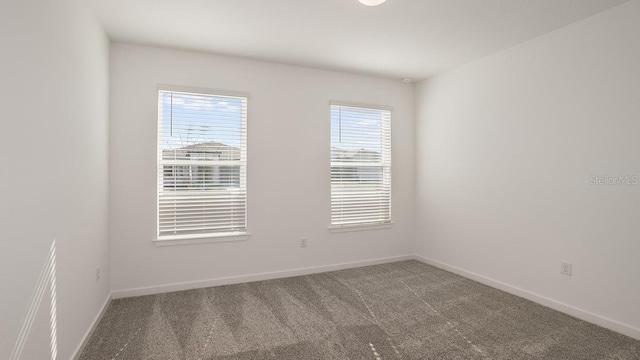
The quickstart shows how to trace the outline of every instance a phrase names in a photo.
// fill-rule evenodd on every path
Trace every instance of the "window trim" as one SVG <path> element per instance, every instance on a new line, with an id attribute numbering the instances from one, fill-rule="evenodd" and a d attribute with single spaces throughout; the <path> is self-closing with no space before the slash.
<path id="1" fill-rule="evenodd" d="M 160 237 L 158 232 L 159 226 L 158 195 L 158 191 L 157 187 L 158 179 L 156 174 L 154 183 L 155 199 L 155 224 L 154 231 L 155 235 L 152 239 L 153 244 L 159 247 L 181 245 L 224 242 L 244 241 L 249 239 L 250 235 L 248 230 L 249 218 L 248 214 L 249 200 L 249 195 L 248 176 L 246 176 L 245 201 L 245 228 L 248 231 L 181 235 Z M 155 90 L 155 142 L 154 153 L 156 173 L 158 164 L 157 155 L 160 134 L 158 130 L 160 114 L 160 109 L 158 105 L 158 95 L 160 91 L 165 91 L 189 93 L 216 96 L 242 97 L 247 99 L 247 114 L 245 150 L 246 155 L 245 164 L 245 168 L 249 169 L 248 142 L 248 126 L 249 108 L 248 101 L 251 97 L 250 93 L 246 92 L 214 89 L 188 86 L 164 84 L 157 84 Z"/>
<path id="2" fill-rule="evenodd" d="M 394 108 L 392 106 L 380 105 L 371 104 L 365 103 L 351 102 L 345 101 L 331 100 L 329 103 L 329 115 L 331 111 L 331 106 L 340 106 L 360 108 L 370 109 L 377 110 L 393 112 Z"/>
<path id="3" fill-rule="evenodd" d="M 395 222 L 391 220 L 390 221 L 377 223 L 367 223 L 348 225 L 337 226 L 331 225 L 328 228 L 331 233 L 338 233 L 358 231 L 388 229 L 394 227 Z"/>
<path id="4" fill-rule="evenodd" d="M 168 246 L 185 245 L 209 243 L 244 241 L 250 238 L 250 232 L 236 232 L 234 233 L 206 234 L 199 236 L 193 235 L 169 237 L 158 239 L 157 237 L 152 240 L 155 246 L 160 247 Z"/>
<path id="5" fill-rule="evenodd" d="M 392 205 L 393 197 L 393 185 L 391 185 L 391 190 L 389 200 L 389 219 L 386 221 L 367 223 L 361 223 L 341 225 L 334 225 L 331 221 L 331 205 L 329 207 L 329 222 L 328 229 L 330 233 L 338 233 L 358 231 L 375 230 L 388 229 L 393 227 L 395 223 L 393 219 Z M 389 135 L 390 166 L 389 167 L 391 184 L 393 184 L 393 169 L 392 165 L 393 161 L 393 153 L 392 149 L 393 143 L 393 135 L 391 119 L 393 118 L 393 112 L 394 108 L 391 106 L 372 104 L 338 100 L 329 100 L 328 109 L 329 119 L 331 119 L 331 106 L 341 106 L 386 111 L 390 112 Z M 329 147 L 329 173 L 331 173 L 331 136 L 330 134 Z M 329 174 L 329 204 L 331 204 L 331 176 Z M 331 135 L 331 121 L 329 121 L 329 132 Z"/>
<path id="6" fill-rule="evenodd" d="M 168 91 L 189 93 L 218 96 L 243 97 L 249 99 L 251 94 L 247 92 L 224 90 L 184 86 L 162 84 L 158 84 L 156 87 L 156 95 L 158 91 Z M 156 115 L 160 115 L 157 112 Z M 157 116 L 156 121 L 157 123 Z"/>

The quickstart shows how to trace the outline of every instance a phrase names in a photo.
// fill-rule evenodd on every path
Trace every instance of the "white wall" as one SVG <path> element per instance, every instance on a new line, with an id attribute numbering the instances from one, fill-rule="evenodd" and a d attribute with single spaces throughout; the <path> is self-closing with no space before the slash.
<path id="1" fill-rule="evenodd" d="M 52 241 L 57 238 L 57 279 L 58 359 L 70 359 L 109 295 L 108 202 L 108 40 L 94 18 L 74 1 L 11 0 L 2 2 L 0 13 L 0 42 L 2 46 L 2 65 L 0 69 L 0 117 L 2 124 L 0 135 L 0 150 L 3 162 L 0 180 L 0 325 L 0 359 L 9 358 L 28 309 L 32 295 Z M 46 295 L 24 349 L 23 359 L 49 359 L 49 340 L 48 297 Z M 95 282 L 95 266 L 102 266 L 102 281 Z"/>
<path id="2" fill-rule="evenodd" d="M 115 296 L 136 294 L 127 290 L 160 286 L 143 292 L 166 290 L 166 285 L 393 257 L 412 253 L 414 166 L 412 85 L 392 80 L 195 53 L 119 44 L 111 47 L 110 232 L 112 264 L 112 286 Z M 155 227 L 157 84 L 166 84 L 246 92 L 250 93 L 248 125 L 248 228 L 251 235 L 248 241 L 160 247 L 154 246 Z M 329 100 L 337 100 L 393 106 L 393 216 L 396 224 L 390 229 L 385 229 L 334 234 L 329 232 Z M 308 238 L 308 249 L 299 248 L 299 238 Z"/>
<path id="3" fill-rule="evenodd" d="M 640 175 L 640 40 L 640 2 L 633 1 L 606 12 L 435 77 L 417 85 L 417 235 L 416 250 L 419 255 L 505 284 L 552 300 L 558 308 L 583 310 L 573 313 L 640 338 L 640 186 L 591 186 L 588 179 L 592 175 Z M 570 277 L 560 275 L 560 261 L 572 261 L 574 274 Z"/>

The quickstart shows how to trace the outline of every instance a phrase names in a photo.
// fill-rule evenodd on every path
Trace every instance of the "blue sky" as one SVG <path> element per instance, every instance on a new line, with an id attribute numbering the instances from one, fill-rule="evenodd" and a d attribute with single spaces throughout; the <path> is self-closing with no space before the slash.
<path id="1" fill-rule="evenodd" d="M 347 150 L 353 150 L 364 149 L 377 152 L 381 152 L 382 117 L 380 110 L 372 109 L 355 108 L 340 106 L 331 106 L 331 146 Z"/>
<path id="2" fill-rule="evenodd" d="M 239 148 L 241 140 L 240 130 L 242 123 L 243 98 L 165 92 L 161 90 L 160 94 L 162 143 L 162 149 L 172 149 L 205 142 L 218 142 Z"/>
<path id="3" fill-rule="evenodd" d="M 232 146 L 239 147 L 241 142 L 240 130 L 242 125 L 243 98 L 192 94 L 160 91 L 160 101 L 162 121 L 161 128 L 163 149 L 173 149 L 195 144 L 214 141 Z M 380 110 L 347 107 L 341 106 L 331 106 L 331 146 L 347 150 L 353 150 L 364 149 L 377 152 L 381 152 L 382 119 Z"/>

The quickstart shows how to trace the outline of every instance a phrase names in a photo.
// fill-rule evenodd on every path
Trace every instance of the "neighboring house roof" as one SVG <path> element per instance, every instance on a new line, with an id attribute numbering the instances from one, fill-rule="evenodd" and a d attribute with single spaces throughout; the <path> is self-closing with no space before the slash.
<path id="1" fill-rule="evenodd" d="M 223 143 L 215 142 L 203 142 L 173 149 L 163 149 L 163 159 L 187 160 L 197 158 L 227 160 L 240 160 L 240 149 Z M 380 156 L 379 152 L 363 149 L 342 149 L 335 147 L 331 147 L 331 153 L 332 159 L 342 161 L 358 161 L 377 160 Z"/>
<path id="2" fill-rule="evenodd" d="M 194 144 L 174 149 L 163 149 L 163 159 L 167 159 L 186 160 L 196 158 L 227 160 L 240 160 L 240 148 L 217 142 L 206 142 L 202 143 Z"/>
<path id="3" fill-rule="evenodd" d="M 351 161 L 376 160 L 380 158 L 380 154 L 381 153 L 365 149 L 360 149 L 352 150 L 342 149 L 335 147 L 331 147 L 331 155 L 332 159 L 342 161 Z"/>

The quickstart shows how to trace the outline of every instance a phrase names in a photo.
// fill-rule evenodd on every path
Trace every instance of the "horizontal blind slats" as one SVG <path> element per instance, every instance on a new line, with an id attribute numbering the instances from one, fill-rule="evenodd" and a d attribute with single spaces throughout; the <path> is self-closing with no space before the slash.
<path id="1" fill-rule="evenodd" d="M 158 102 L 158 151 L 157 172 L 158 200 L 157 205 L 158 237 L 165 237 L 242 232 L 246 231 L 246 137 L 247 99 L 243 97 L 187 93 L 183 92 L 159 91 Z"/>
<path id="2" fill-rule="evenodd" d="M 389 222 L 391 211 L 391 143 L 390 111 L 338 105 L 331 105 L 331 223 L 335 226 Z"/>

